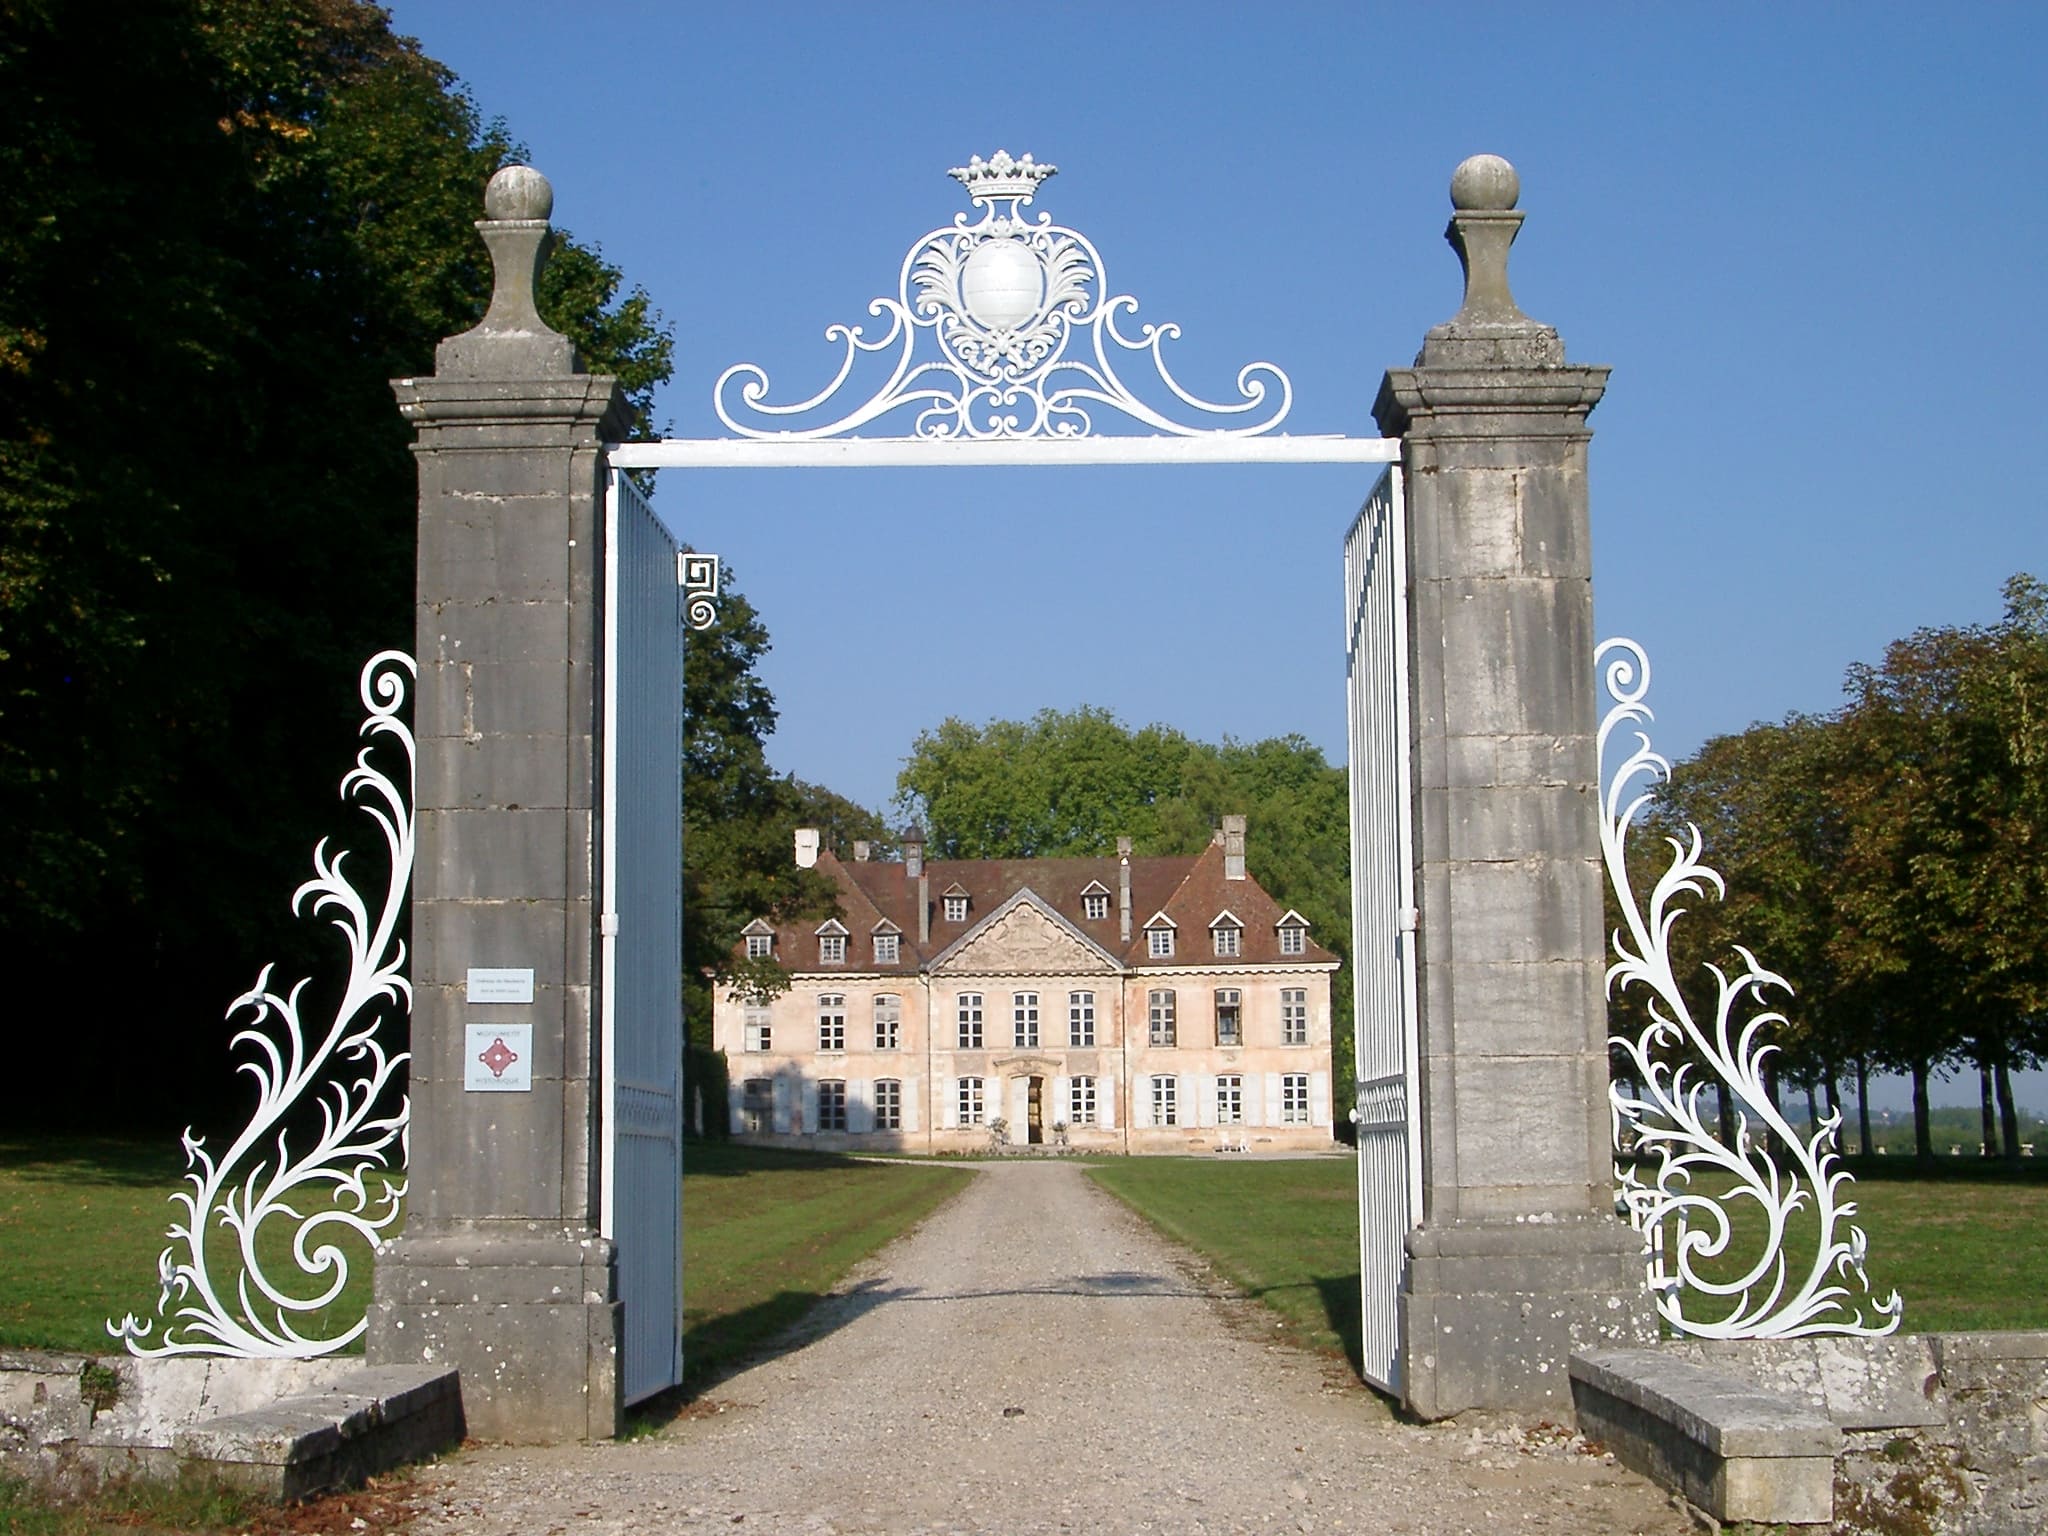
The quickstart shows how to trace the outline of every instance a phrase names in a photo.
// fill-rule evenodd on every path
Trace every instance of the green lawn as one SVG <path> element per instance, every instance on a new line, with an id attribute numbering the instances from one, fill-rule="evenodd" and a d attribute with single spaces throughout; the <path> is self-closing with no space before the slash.
<path id="1" fill-rule="evenodd" d="M 1307 1348 L 1346 1355 L 1356 1368 L 1360 1360 L 1360 1313 L 1355 1164 L 1349 1159 L 1238 1161 L 1137 1157 L 1091 1167 L 1087 1174 L 1169 1236 L 1204 1254 L 1230 1282 L 1278 1313 L 1280 1335 Z"/>
<path id="2" fill-rule="evenodd" d="M 693 1142 L 687 1150 L 684 1184 L 685 1238 L 685 1385 L 693 1388 L 724 1373 L 754 1348 L 801 1316 L 853 1265 L 908 1230 L 965 1185 L 971 1171 L 937 1163 L 910 1166 L 810 1153 Z"/>
<path id="3" fill-rule="evenodd" d="M 1267 1162 L 1146 1157 L 1091 1168 L 1089 1174 L 1166 1234 L 1201 1252 L 1235 1285 L 1275 1310 L 1287 1337 L 1359 1361 L 1359 1296 L 1354 1172 L 1348 1160 Z M 1870 1279 L 1880 1296 L 1895 1287 L 1906 1297 L 1905 1327 L 1913 1331 L 2048 1328 L 2048 1163 L 2012 1172 L 1980 1165 L 1922 1170 L 1887 1157 L 1858 1165 L 1856 1222 L 1868 1234 Z M 1761 1226 L 1746 1218 L 1738 1223 L 1738 1236 Z"/>
<path id="4" fill-rule="evenodd" d="M 1858 1180 L 1845 1194 L 1858 1208 L 1850 1223 L 1863 1229 L 1868 1239 L 1867 1268 L 1873 1293 L 1880 1298 L 1896 1288 L 1905 1299 L 1904 1329 L 1916 1332 L 2048 1328 L 2048 1164 L 2009 1170 L 1975 1160 L 1938 1159 L 1928 1168 L 1894 1156 L 1854 1160 L 1850 1165 Z M 1800 1274 L 1816 1249 L 1816 1229 L 1794 1222 L 1787 1251 Z M 1762 1231 L 1750 1202 L 1740 1202 L 1733 1258 L 1743 1238 Z"/>
<path id="5" fill-rule="evenodd" d="M 910 1227 L 966 1182 L 967 1170 L 937 1164 L 909 1167 L 821 1155 L 694 1143 L 685 1150 L 685 1364 L 693 1383 L 715 1375 L 807 1310 L 852 1265 Z M 129 1311 L 149 1317 L 157 1297 L 156 1263 L 173 1210 L 167 1195 L 179 1186 L 184 1162 L 176 1142 L 78 1138 L 0 1141 L 0 1346 L 100 1352 L 116 1349 L 104 1323 Z M 333 1313 L 359 1317 L 368 1304 L 372 1265 L 365 1253 Z M 281 1229 L 264 1243 L 273 1276 L 289 1273 L 288 1234 Z M 231 1244 L 210 1239 L 209 1256 L 230 1276 Z"/>
<path id="6" fill-rule="evenodd" d="M 169 1193 L 183 1187 L 184 1157 L 175 1137 L 147 1141 L 88 1138 L 0 1139 L 0 1345 L 100 1353 L 122 1347 L 106 1333 L 105 1323 L 129 1312 L 151 1320 L 158 1296 L 157 1261 L 169 1223 L 183 1211 L 171 1205 Z M 344 1328 L 339 1318 L 362 1316 L 369 1302 L 371 1266 L 368 1245 L 336 1239 L 350 1255 L 350 1282 L 331 1308 L 296 1319 L 298 1331 L 309 1334 Z M 207 1241 L 209 1265 L 219 1294 L 232 1298 L 240 1265 L 233 1238 L 210 1226 Z M 274 1281 L 295 1273 L 286 1224 L 269 1223 L 258 1240 L 265 1271 Z M 322 1193 L 308 1190 L 293 1205 L 305 1214 L 322 1207 Z M 165 1325 L 158 1320 L 153 1337 L 161 1337 Z"/>

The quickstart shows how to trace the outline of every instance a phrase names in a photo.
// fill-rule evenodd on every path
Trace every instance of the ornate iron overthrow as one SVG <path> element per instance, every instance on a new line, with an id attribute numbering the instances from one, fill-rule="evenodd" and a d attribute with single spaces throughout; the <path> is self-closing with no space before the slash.
<path id="1" fill-rule="evenodd" d="M 966 212 L 915 241 L 902 262 L 897 295 L 875 297 L 868 313 L 889 323 L 885 334 L 870 340 L 860 325 L 833 324 L 824 334 L 844 349 L 838 373 L 823 390 L 800 402 L 768 404 L 768 374 L 753 362 L 732 365 L 718 379 L 713 402 L 724 425 L 745 438 L 814 440 L 846 435 L 904 408 L 916 408 L 912 436 L 929 439 L 1072 439 L 1092 435 L 1092 407 L 1107 407 L 1163 435 L 1241 437 L 1270 432 L 1291 406 L 1291 384 L 1277 366 L 1257 361 L 1238 369 L 1236 402 L 1208 402 L 1187 391 L 1168 370 L 1160 348 L 1180 334 L 1177 324 L 1143 325 L 1127 336 L 1117 322 L 1138 308 L 1133 296 L 1108 294 L 1100 255 L 1087 237 L 1042 213 L 1034 220 L 1020 211 L 1057 167 L 999 153 L 950 171 L 984 213 L 977 223 Z M 1146 355 L 1176 404 L 1221 420 L 1184 424 L 1141 400 L 1117 373 L 1118 359 L 1133 353 Z M 864 355 L 888 357 L 889 375 L 871 395 L 828 421 L 803 423 L 828 410 Z M 930 334 L 939 356 L 917 359 L 919 334 Z M 742 420 L 727 396 L 738 380 L 738 411 L 757 419 Z"/>
<path id="2" fill-rule="evenodd" d="M 1678 984 L 1669 939 L 1689 900 L 1720 899 L 1725 882 L 1703 859 L 1698 827 L 1668 841 L 1673 858 L 1643 907 L 1635 895 L 1625 856 L 1626 832 L 1671 770 L 1638 727 L 1632 752 L 1609 774 L 1609 743 L 1616 731 L 1648 723 L 1649 661 L 1635 641 L 1614 638 L 1599 646 L 1595 660 L 1612 703 L 1600 726 L 1603 855 L 1626 928 L 1612 936 L 1617 959 L 1608 972 L 1608 991 L 1644 988 L 1650 1022 L 1638 1037 L 1610 1041 L 1628 1056 L 1639 1092 L 1614 1082 L 1610 1096 L 1616 1149 L 1631 1131 L 1637 1153 L 1654 1159 L 1654 1178 L 1646 1184 L 1632 1165 L 1621 1175 L 1621 1198 L 1632 1225 L 1650 1240 L 1649 1279 L 1660 1314 L 1677 1332 L 1719 1338 L 1888 1333 L 1900 1326 L 1903 1304 L 1896 1290 L 1882 1301 L 1870 1295 L 1864 1232 L 1852 1222 L 1857 1206 L 1843 1194 L 1853 1180 L 1832 1149 L 1840 1111 L 1832 1111 L 1802 1136 L 1782 1116 L 1764 1082 L 1772 1028 L 1787 1021 L 1772 997 L 1789 1001 L 1793 988 L 1738 945 L 1739 972 L 1709 964 L 1716 998 L 1711 1026 L 1697 1022 Z M 1745 1264 L 1729 1254 L 1738 1237 L 1732 1214 L 1746 1202 L 1762 1217 L 1764 1232 L 1754 1260 Z M 1816 1252 L 1803 1272 L 1795 1272 L 1785 1245 L 1796 1220 L 1815 1229 Z M 1736 1133 L 1732 1147 L 1718 1139 L 1709 1088 L 1734 1097 Z M 1751 1133 L 1752 1120 L 1766 1128 L 1785 1151 L 1786 1167 Z"/>
<path id="3" fill-rule="evenodd" d="M 266 964 L 252 989 L 230 1005 L 229 1017 L 249 1011 L 230 1048 L 250 1052 L 237 1068 L 255 1080 L 259 1102 L 250 1122 L 218 1161 L 188 1128 L 183 1138 L 191 1189 L 170 1197 L 184 1211 L 159 1259 L 161 1336 L 151 1343 L 155 1322 L 128 1315 L 107 1329 L 136 1355 L 208 1354 L 247 1357 L 310 1357 L 339 1351 L 363 1334 L 367 1319 L 359 1315 L 337 1331 L 320 1326 L 322 1313 L 348 1284 L 350 1248 L 371 1249 L 397 1220 L 406 1186 L 402 1178 L 376 1176 L 404 1169 L 408 1102 L 393 1086 L 407 1053 L 388 1054 L 377 1033 L 387 1016 L 410 1013 L 411 992 L 395 927 L 405 909 L 414 856 L 413 779 L 414 737 L 400 715 L 416 667 L 410 656 L 387 650 L 372 658 L 361 674 L 365 745 L 340 786 L 344 801 L 357 803 L 382 835 L 388 855 L 376 911 L 342 874 L 347 850 L 330 853 L 324 838 L 314 852 L 315 876 L 293 894 L 294 911 L 327 916 L 346 941 L 350 968 L 331 1023 L 311 1028 L 299 1012 L 310 978 L 279 994 Z M 289 1234 L 289 1256 L 311 1291 L 281 1283 L 266 1271 L 263 1239 L 273 1230 Z M 403 757 L 402 771 L 376 765 L 394 747 Z"/>

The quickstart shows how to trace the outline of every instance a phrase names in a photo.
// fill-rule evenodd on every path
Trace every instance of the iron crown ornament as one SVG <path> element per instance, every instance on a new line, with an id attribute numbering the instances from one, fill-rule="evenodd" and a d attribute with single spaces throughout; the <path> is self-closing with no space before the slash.
<path id="1" fill-rule="evenodd" d="M 824 336 L 843 349 L 838 371 L 823 389 L 803 401 L 772 405 L 767 371 L 755 363 L 737 363 L 719 375 L 712 402 L 722 423 L 744 438 L 803 442 L 849 436 L 900 411 L 913 411 L 910 436 L 926 440 L 1075 439 L 1095 435 L 1094 411 L 1107 410 L 1163 436 L 1250 437 L 1274 431 L 1291 408 L 1292 384 L 1277 366 L 1260 360 L 1237 370 L 1237 401 L 1211 402 L 1185 389 L 1168 368 L 1161 348 L 1181 333 L 1178 324 L 1140 324 L 1133 335 L 1121 327 L 1139 308 L 1134 296 L 1109 293 L 1101 256 L 1089 238 L 1040 211 L 1034 219 L 1023 210 L 1058 167 L 1002 152 L 951 170 L 982 217 L 966 212 L 915 241 L 902 261 L 896 295 L 873 298 L 867 312 L 888 326 L 871 339 L 862 325 L 832 324 Z M 889 373 L 878 389 L 829 420 L 815 419 L 834 409 L 863 357 L 885 358 Z M 1147 358 L 1170 402 L 1162 410 L 1140 398 L 1120 375 L 1117 365 L 1133 353 Z"/>

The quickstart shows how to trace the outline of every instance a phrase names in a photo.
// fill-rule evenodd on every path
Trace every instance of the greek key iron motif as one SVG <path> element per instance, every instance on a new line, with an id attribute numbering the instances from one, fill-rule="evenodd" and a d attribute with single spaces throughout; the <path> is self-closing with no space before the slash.
<path id="1" fill-rule="evenodd" d="M 349 1279 L 351 1250 L 365 1256 L 398 1220 L 404 1195 L 408 1101 L 395 1082 L 408 1053 L 388 1054 L 378 1035 L 385 1022 L 410 1015 L 411 990 L 396 929 L 406 905 L 414 858 L 414 737 L 400 715 L 417 667 L 400 651 L 373 656 L 360 677 L 365 745 L 339 787 L 342 799 L 359 807 L 382 835 L 386 856 L 376 911 L 343 874 L 347 849 L 330 854 L 324 838 L 313 853 L 315 876 L 293 893 L 293 911 L 327 918 L 345 941 L 350 966 L 330 1023 L 313 1025 L 299 1011 L 311 977 L 278 992 L 267 964 L 227 1015 L 249 1014 L 230 1044 L 259 1091 L 253 1119 L 218 1160 L 189 1128 L 182 1138 L 191 1189 L 170 1196 L 182 1212 L 157 1263 L 161 1290 L 153 1320 L 129 1314 L 106 1328 L 134 1354 L 302 1358 L 338 1352 L 364 1334 L 366 1316 L 335 1326 L 321 1315 L 340 1297 Z M 288 1235 L 293 1276 L 273 1277 L 279 1234 Z M 152 1343 L 157 1318 L 167 1325 Z"/>
<path id="2" fill-rule="evenodd" d="M 897 295 L 873 298 L 867 312 L 888 325 L 884 334 L 871 340 L 860 325 L 833 324 L 824 334 L 844 349 L 837 374 L 823 390 L 794 404 L 770 404 L 768 374 L 755 363 L 739 363 L 725 370 L 714 388 L 714 406 L 725 425 L 743 437 L 812 440 L 849 435 L 902 409 L 915 408 L 911 436 L 930 439 L 1080 438 L 1094 433 L 1093 407 L 1108 408 L 1162 435 L 1248 437 L 1275 429 L 1291 407 L 1291 384 L 1279 368 L 1262 361 L 1238 369 L 1236 402 L 1207 402 L 1184 389 L 1166 366 L 1161 347 L 1180 335 L 1178 324 L 1144 324 L 1131 336 L 1118 326 L 1139 307 L 1130 294 L 1109 295 L 1101 257 L 1087 237 L 1040 212 L 1035 221 L 1021 211 L 1057 167 L 999 153 L 951 170 L 983 213 L 977 223 L 968 212 L 917 240 L 901 263 Z M 1146 356 L 1174 405 L 1218 419 L 1182 423 L 1141 400 L 1117 373 L 1116 360 L 1132 352 Z M 824 423 L 797 424 L 831 409 L 863 356 L 885 357 L 889 375 L 871 395 Z M 930 335 L 939 356 L 917 359 L 919 333 Z M 740 419 L 728 397 L 737 380 L 737 411 L 766 421 Z"/>
<path id="3" fill-rule="evenodd" d="M 685 619 L 689 628 L 700 631 L 711 629 L 717 622 L 717 604 L 720 593 L 720 557 L 714 554 L 706 554 L 685 550 L 677 553 L 678 580 L 682 590 Z"/>
<path id="4" fill-rule="evenodd" d="M 1595 660 L 1612 703 L 1600 726 L 1603 855 L 1626 929 L 1614 933 L 1608 992 L 1644 988 L 1650 1022 L 1638 1038 L 1611 1037 L 1628 1059 L 1637 1089 L 1610 1087 L 1611 1117 L 1617 1153 L 1629 1135 L 1638 1158 L 1654 1159 L 1654 1177 L 1646 1184 L 1632 1164 L 1621 1173 L 1621 1201 L 1633 1226 L 1650 1241 L 1649 1281 L 1659 1312 L 1678 1332 L 1714 1338 L 1890 1333 L 1900 1326 L 1903 1304 L 1896 1290 L 1883 1300 L 1870 1295 L 1865 1234 L 1852 1220 L 1858 1207 L 1845 1195 L 1854 1182 L 1833 1151 L 1839 1111 L 1830 1112 L 1801 1136 L 1782 1115 L 1764 1081 L 1772 1028 L 1787 1021 L 1777 1002 L 1791 1000 L 1792 986 L 1738 945 L 1739 969 L 1708 965 L 1717 998 L 1710 1026 L 1697 1021 L 1678 984 L 1669 940 L 1689 901 L 1722 898 L 1724 879 L 1703 861 L 1699 829 L 1668 841 L 1673 858 L 1644 905 L 1636 898 L 1626 860 L 1626 833 L 1671 770 L 1638 727 L 1633 750 L 1609 776 L 1609 747 L 1615 732 L 1650 722 L 1648 657 L 1634 641 L 1614 638 L 1599 645 Z M 1762 1219 L 1763 1233 L 1753 1260 L 1742 1263 L 1735 1213 L 1746 1205 Z M 1813 1260 L 1799 1273 L 1785 1250 L 1795 1222 L 1818 1236 Z M 1710 1088 L 1735 1098 L 1734 1145 L 1719 1140 Z M 1751 1126 L 1760 1125 L 1786 1154 L 1782 1164 Z"/>

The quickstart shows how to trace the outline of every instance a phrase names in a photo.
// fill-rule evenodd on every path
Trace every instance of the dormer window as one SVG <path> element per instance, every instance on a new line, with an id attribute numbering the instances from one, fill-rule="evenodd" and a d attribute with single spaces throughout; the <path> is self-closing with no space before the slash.
<path id="1" fill-rule="evenodd" d="M 1083 918 L 1087 920 L 1103 920 L 1109 915 L 1109 894 L 1107 888 L 1099 882 L 1092 882 L 1082 893 Z"/>
<path id="2" fill-rule="evenodd" d="M 1153 919 L 1147 926 L 1147 951 L 1149 959 L 1172 958 L 1175 954 L 1175 931 L 1171 921 L 1162 914 Z"/>
<path id="3" fill-rule="evenodd" d="M 878 965 L 893 965 L 900 962 L 900 935 L 894 924 L 884 921 L 873 934 L 874 961 Z"/>
<path id="4" fill-rule="evenodd" d="M 834 918 L 816 930 L 819 949 L 818 958 L 820 965 L 842 965 L 846 963 L 847 929 Z"/>
<path id="5" fill-rule="evenodd" d="M 774 930 L 764 919 L 756 919 L 743 929 L 746 959 L 753 960 L 772 958 L 773 950 Z"/>
<path id="6" fill-rule="evenodd" d="M 942 894 L 944 919 L 948 922 L 958 923 L 967 921 L 969 899 L 966 891 L 956 884 Z"/>
<path id="7" fill-rule="evenodd" d="M 1300 956 L 1305 954 L 1307 922 L 1299 913 L 1291 910 L 1278 922 L 1277 928 L 1280 953 L 1284 956 Z"/>
<path id="8" fill-rule="evenodd" d="M 1213 954 L 1219 958 L 1236 958 L 1240 956 L 1242 925 L 1232 912 L 1224 911 L 1211 924 Z"/>

